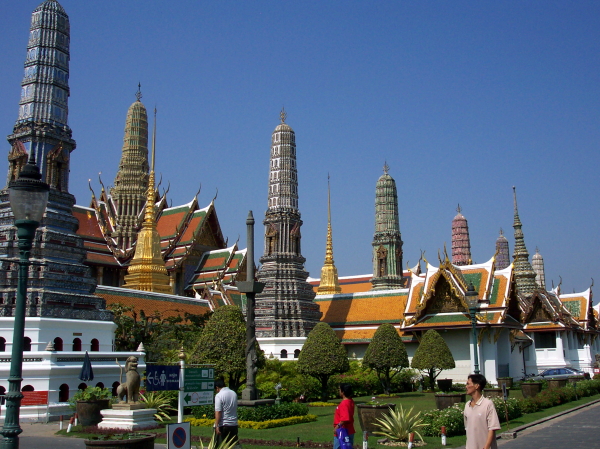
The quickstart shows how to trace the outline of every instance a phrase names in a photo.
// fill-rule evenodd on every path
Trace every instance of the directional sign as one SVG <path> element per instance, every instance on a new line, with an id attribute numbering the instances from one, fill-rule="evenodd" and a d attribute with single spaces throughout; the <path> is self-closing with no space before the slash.
<path id="1" fill-rule="evenodd" d="M 191 441 L 190 422 L 180 423 L 171 424 L 167 425 L 168 445 L 168 449 L 191 449 Z"/>
<path id="2" fill-rule="evenodd" d="M 179 390 L 179 376 L 180 370 L 179 366 L 153 365 L 146 365 L 146 391 L 164 391 Z"/>
<path id="3" fill-rule="evenodd" d="M 185 406 L 208 405 L 213 403 L 214 387 L 214 368 L 188 368 L 185 370 L 184 383 L 184 388 L 183 401 Z"/>

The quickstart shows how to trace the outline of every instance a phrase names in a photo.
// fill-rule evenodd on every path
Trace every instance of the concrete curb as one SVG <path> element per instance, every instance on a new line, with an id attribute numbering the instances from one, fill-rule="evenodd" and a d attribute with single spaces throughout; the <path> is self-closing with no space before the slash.
<path id="1" fill-rule="evenodd" d="M 508 434 L 505 438 L 510 439 L 516 438 L 516 434 L 523 431 L 527 429 L 557 418 L 574 412 L 587 407 L 600 403 L 600 398 L 590 402 L 558 413 L 532 422 L 515 428 L 503 433 L 503 434 L 497 435 L 497 439 L 501 438 L 504 433 Z"/>

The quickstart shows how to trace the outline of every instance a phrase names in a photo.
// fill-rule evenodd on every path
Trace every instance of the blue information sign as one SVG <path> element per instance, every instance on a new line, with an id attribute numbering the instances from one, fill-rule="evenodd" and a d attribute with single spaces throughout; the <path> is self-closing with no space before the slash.
<path id="1" fill-rule="evenodd" d="M 179 384 L 180 366 L 153 365 L 146 365 L 146 391 L 166 391 L 179 390 Z"/>

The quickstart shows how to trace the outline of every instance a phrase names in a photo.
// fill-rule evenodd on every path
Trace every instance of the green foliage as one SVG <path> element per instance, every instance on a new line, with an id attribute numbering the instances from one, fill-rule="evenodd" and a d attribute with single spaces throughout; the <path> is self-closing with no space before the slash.
<path id="1" fill-rule="evenodd" d="M 80 389 L 69 401 L 74 403 L 78 401 L 94 401 L 108 399 L 112 398 L 112 393 L 110 389 L 90 386 L 83 390 Z"/>
<path id="2" fill-rule="evenodd" d="M 464 419 L 463 415 L 464 405 L 460 404 L 456 404 L 451 407 L 441 410 L 433 410 L 423 413 L 423 434 L 426 436 L 436 437 L 441 435 L 441 427 L 446 426 L 446 435 L 449 437 L 457 435 L 463 435 L 466 433 L 464 423 Z"/>
<path id="3" fill-rule="evenodd" d="M 291 401 L 296 400 L 301 397 L 308 398 L 315 398 L 320 396 L 320 383 L 315 378 L 305 375 L 300 374 L 297 370 L 297 361 L 283 361 L 276 359 L 268 359 L 263 367 L 259 371 L 257 375 L 256 384 L 261 398 L 276 398 L 277 395 L 274 386 L 281 382 L 280 398 L 284 401 Z"/>
<path id="4" fill-rule="evenodd" d="M 214 364 L 216 376 L 221 376 L 228 378 L 229 388 L 236 392 L 245 381 L 246 371 L 246 324 L 241 309 L 237 306 L 232 305 L 218 308 L 207 322 L 197 344 L 196 351 L 192 359 L 195 363 Z M 257 367 L 264 363 L 264 354 L 255 342 L 258 356 Z"/>
<path id="5" fill-rule="evenodd" d="M 308 375 L 318 379 L 321 383 L 321 397 L 323 401 L 327 400 L 327 385 L 329 377 L 336 374 L 345 372 L 349 370 L 349 363 L 345 348 L 342 345 L 335 333 L 327 323 L 319 322 L 308 335 L 299 356 L 297 363 L 297 368 L 299 373 Z"/>
<path id="6" fill-rule="evenodd" d="M 396 441 L 401 441 L 408 442 L 409 436 L 413 431 L 422 441 L 423 438 L 417 429 L 424 427 L 423 420 L 420 416 L 420 412 L 413 414 L 414 407 L 405 411 L 401 404 L 395 410 L 389 409 L 388 414 L 384 414 L 382 418 L 377 419 L 377 425 L 380 430 L 373 433 L 376 435 L 380 435 Z"/>
<path id="7" fill-rule="evenodd" d="M 292 425 L 317 421 L 317 415 L 307 414 L 308 415 L 294 416 L 286 418 L 276 419 L 258 422 L 252 421 L 244 421 L 238 420 L 238 428 L 259 430 L 262 429 L 267 429 Z M 214 420 L 193 418 L 189 418 L 184 421 L 190 422 L 192 426 L 212 427 L 214 424 Z"/>
<path id="8" fill-rule="evenodd" d="M 534 399 L 536 398 L 526 398 L 528 399 L 523 399 L 519 401 L 520 403 L 520 407 L 521 409 L 524 414 L 534 413 L 540 410 L 540 406 L 539 402 Z"/>
<path id="9" fill-rule="evenodd" d="M 403 369 L 409 366 L 409 362 L 406 348 L 396 328 L 391 323 L 385 323 L 379 326 L 367 348 L 365 355 L 363 359 L 363 364 L 376 371 L 377 374 L 383 386 L 385 393 L 390 394 L 391 388 L 391 379 Z"/>
<path id="10" fill-rule="evenodd" d="M 233 449 L 238 443 L 235 441 L 233 436 L 229 438 L 218 444 L 216 437 L 216 433 L 213 433 L 210 442 L 205 446 L 200 438 L 200 445 L 196 449 Z"/>
<path id="11" fill-rule="evenodd" d="M 521 401 L 515 398 L 508 398 L 506 402 L 506 409 L 504 400 L 496 397 L 497 398 L 490 398 L 494 405 L 500 420 L 501 421 L 505 420 L 506 416 L 506 410 L 508 411 L 508 419 L 511 420 L 521 417 L 523 413 L 521 409 Z"/>
<path id="12" fill-rule="evenodd" d="M 295 403 L 283 403 L 253 407 L 238 407 L 238 420 L 243 421 L 248 421 L 261 422 L 270 420 L 286 418 L 294 416 L 303 416 L 308 414 L 309 410 L 307 404 Z M 214 419 L 214 405 L 205 405 L 203 406 L 191 407 L 194 418 L 201 419 Z"/>
<path id="13" fill-rule="evenodd" d="M 211 312 L 201 315 L 190 314 L 185 312 L 176 316 L 164 318 L 158 310 L 148 316 L 143 309 L 137 312 L 133 306 L 127 306 L 116 302 L 107 306 L 114 313 L 114 322 L 118 325 L 115 334 L 115 345 L 117 351 L 135 351 L 140 343 L 143 343 L 146 349 L 146 362 L 170 363 L 179 361 L 178 354 L 182 344 L 187 354 L 191 353 L 202 331 L 204 324 Z"/>
<path id="14" fill-rule="evenodd" d="M 421 370 L 424 374 L 428 375 L 432 390 L 434 388 L 435 380 L 442 370 L 455 368 L 455 362 L 451 352 L 447 344 L 437 331 L 430 329 L 423 336 L 412 360 L 411 367 Z"/>
<path id="15" fill-rule="evenodd" d="M 147 392 L 145 394 L 140 392 L 140 401 L 146 404 L 146 408 L 154 409 L 158 410 L 154 415 L 155 418 L 161 422 L 170 419 L 169 412 L 175 412 L 178 410 L 171 406 L 171 400 L 170 396 L 166 394 L 168 392 Z"/>

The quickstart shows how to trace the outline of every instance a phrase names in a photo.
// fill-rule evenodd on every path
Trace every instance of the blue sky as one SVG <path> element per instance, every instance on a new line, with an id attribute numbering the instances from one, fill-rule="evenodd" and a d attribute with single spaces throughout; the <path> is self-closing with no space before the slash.
<path id="1" fill-rule="evenodd" d="M 431 263 L 437 264 L 437 251 L 451 241 L 451 222 L 459 202 L 469 222 L 473 258 L 477 263 L 490 259 L 501 227 L 513 248 L 513 184 L 517 187 L 519 210 L 528 249 L 532 256 L 537 246 L 544 257 L 548 287 L 562 276 L 564 292 L 583 291 L 600 275 L 598 267 L 599 182 L 600 28 L 600 3 L 589 1 L 467 2 L 417 1 L 412 2 L 230 1 L 60 1 L 71 19 L 71 48 L 69 122 L 78 147 L 72 155 L 70 190 L 82 206 L 89 203 L 88 177 L 98 193 L 98 171 L 107 187 L 113 183 L 120 157 L 126 112 L 141 81 L 144 105 L 158 108 L 157 165 L 174 205 L 190 202 L 201 183 L 200 205 L 207 205 L 218 190 L 217 211 L 225 236 L 245 246 L 245 218 L 251 208 L 259 225 L 266 210 L 270 137 L 283 105 L 296 135 L 303 251 L 310 276 L 319 277 L 325 254 L 327 210 L 327 173 L 331 175 L 332 219 L 335 261 L 341 276 L 371 273 L 375 185 L 386 160 L 398 187 L 405 263 L 415 264 L 422 249 Z M 2 68 L 0 72 L 0 126 L 8 136 L 16 119 L 30 17 L 39 0 L 1 3 L 0 12 Z M 263 226 L 256 226 L 257 256 L 262 255 Z M 0 158 L 0 170 L 6 170 L 6 158 Z"/>

